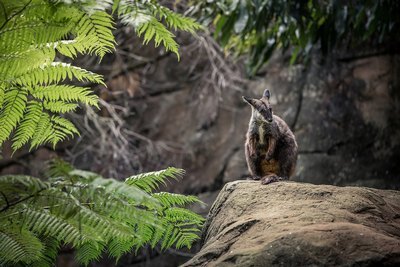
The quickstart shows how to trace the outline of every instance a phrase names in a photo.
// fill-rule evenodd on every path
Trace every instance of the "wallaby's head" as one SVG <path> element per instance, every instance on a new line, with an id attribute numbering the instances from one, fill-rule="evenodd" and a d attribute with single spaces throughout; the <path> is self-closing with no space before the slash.
<path id="1" fill-rule="evenodd" d="M 242 97 L 244 101 L 250 105 L 253 109 L 253 115 L 256 116 L 256 119 L 260 119 L 269 123 L 273 122 L 273 115 L 271 106 L 269 101 L 270 97 L 270 90 L 266 89 L 263 94 L 263 96 L 259 99 L 248 98 L 244 96 Z"/>

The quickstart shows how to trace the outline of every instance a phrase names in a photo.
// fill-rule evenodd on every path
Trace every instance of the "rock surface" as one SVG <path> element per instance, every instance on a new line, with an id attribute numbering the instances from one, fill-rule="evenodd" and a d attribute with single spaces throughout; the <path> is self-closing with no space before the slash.
<path id="1" fill-rule="evenodd" d="M 190 266 L 400 266 L 400 192 L 391 190 L 383 190 L 359 187 L 339 187 L 327 185 L 314 185 L 302 183 L 286 182 L 273 183 L 267 186 L 261 186 L 259 182 L 247 181 L 237 181 L 226 184 L 214 203 L 205 226 L 203 237 L 204 244 L 201 250 L 188 262 L 182 266 Z"/>

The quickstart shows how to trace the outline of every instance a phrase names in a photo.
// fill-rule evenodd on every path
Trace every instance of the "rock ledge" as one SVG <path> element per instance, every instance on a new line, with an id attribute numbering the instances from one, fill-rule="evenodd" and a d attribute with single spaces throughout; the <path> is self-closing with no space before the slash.
<path id="1" fill-rule="evenodd" d="M 358 187 L 341 187 L 288 182 L 280 182 L 261 187 L 260 182 L 246 181 L 236 181 L 225 185 L 212 207 L 203 234 L 203 247 L 192 259 L 182 266 L 378 266 L 400 266 L 400 192 Z"/>

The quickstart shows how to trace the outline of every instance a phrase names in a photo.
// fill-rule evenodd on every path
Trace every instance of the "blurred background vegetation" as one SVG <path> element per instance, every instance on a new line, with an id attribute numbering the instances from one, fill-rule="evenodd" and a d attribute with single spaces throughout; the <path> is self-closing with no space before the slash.
<path id="1" fill-rule="evenodd" d="M 273 52 L 278 49 L 284 52 L 291 48 L 291 56 L 290 63 L 309 61 L 313 48 L 319 50 L 326 56 L 335 49 L 346 50 L 366 47 L 380 49 L 380 53 L 392 51 L 398 48 L 399 37 L 398 32 L 399 22 L 398 13 L 400 5 L 398 1 L 323 1 L 314 0 L 296 1 L 265 1 L 229 0 L 225 1 L 199 1 L 195 10 L 206 24 L 213 24 L 213 35 L 227 51 L 233 51 L 237 54 L 248 53 L 248 73 L 252 75 L 271 57 Z"/>
<path id="2" fill-rule="evenodd" d="M 187 175 L 183 180 L 168 186 L 173 192 L 197 194 L 209 207 L 195 207 L 196 211 L 205 215 L 219 191 L 226 182 L 246 178 L 248 173 L 244 157 L 244 138 L 251 112 L 241 99 L 241 95 L 259 97 L 265 88 L 271 89 L 274 112 L 285 120 L 295 133 L 299 146 L 299 158 L 294 180 L 318 184 L 351 185 L 391 189 L 400 189 L 400 85 L 399 26 L 400 3 L 394 0 L 370 1 L 276 1 L 272 0 L 192 1 L 157 1 L 172 10 L 195 17 L 204 24 L 205 29 L 194 36 L 187 33 L 175 32 L 179 44 L 180 62 L 173 52 L 168 52 L 152 43 L 143 46 L 143 39 L 136 36 L 132 27 L 118 23 L 113 31 L 117 44 L 115 53 L 105 55 L 100 64 L 95 57 L 86 56 L 72 60 L 74 64 L 104 75 L 106 86 L 90 84 L 100 98 L 100 110 L 86 108 L 68 115 L 81 132 L 80 136 L 56 146 L 55 151 L 48 145 L 32 151 L 23 148 L 12 156 L 11 144 L 7 143 L 3 146 L 3 157 L 0 161 L 0 174 L 28 174 L 40 176 L 44 169 L 44 161 L 56 157 L 61 157 L 79 168 L 96 172 L 106 177 L 122 178 L 137 173 L 174 166 L 186 169 Z M 195 249 L 191 251 L 168 250 L 165 254 L 157 250 L 145 249 L 138 254 L 125 256 L 120 261 L 120 266 L 175 266 L 191 257 Z M 73 252 L 65 248 L 57 261 L 60 266 L 72 266 Z M 109 266 L 110 262 L 104 261 L 93 266 Z"/>

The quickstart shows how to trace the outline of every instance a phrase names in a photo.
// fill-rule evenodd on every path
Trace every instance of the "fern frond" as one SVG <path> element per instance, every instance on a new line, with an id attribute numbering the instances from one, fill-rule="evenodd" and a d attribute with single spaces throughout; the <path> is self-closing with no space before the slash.
<path id="1" fill-rule="evenodd" d="M 152 198 L 153 197 L 161 202 L 164 208 L 168 207 L 179 206 L 184 206 L 188 204 L 199 203 L 204 204 L 198 197 L 189 195 L 184 195 L 165 192 L 159 192 L 161 193 L 156 193 L 152 194 Z"/>
<path id="2" fill-rule="evenodd" d="M 44 248 L 42 254 L 39 259 L 33 262 L 31 266 L 36 267 L 50 267 L 54 266 L 60 245 L 60 241 L 55 238 L 51 237 L 45 237 L 41 238 L 41 240 L 42 244 L 43 242 Z"/>
<path id="3" fill-rule="evenodd" d="M 153 207 L 158 206 L 158 202 L 154 199 L 148 194 L 136 187 L 127 185 L 128 184 L 121 183 L 113 179 L 105 179 L 101 177 L 97 177 L 89 184 L 93 186 L 100 188 L 107 194 L 110 194 L 122 196 L 127 199 L 129 203 L 149 205 Z"/>
<path id="4" fill-rule="evenodd" d="M 73 171 L 74 169 L 71 164 L 70 164 L 65 161 L 58 158 L 55 158 L 48 162 L 48 166 L 46 171 L 46 175 L 49 180 L 55 179 L 57 180 L 61 177 L 68 177 L 69 173 Z"/>
<path id="5" fill-rule="evenodd" d="M 116 259 L 116 261 L 118 261 L 120 257 L 124 254 L 129 252 L 135 244 L 135 243 L 134 239 L 125 240 L 121 240 L 116 238 L 113 238 L 107 245 L 107 250 L 110 256 Z"/>
<path id="6" fill-rule="evenodd" d="M 39 239 L 29 231 L 25 229 L 19 229 L 12 225 L 7 225 L 9 226 L 5 228 L 3 224 L 0 229 L 0 264 L 2 265 L 23 262 L 28 264 L 38 259 L 42 252 L 43 246 Z"/>
<path id="7" fill-rule="evenodd" d="M 51 122 L 54 123 L 54 128 L 55 132 L 65 137 L 68 135 L 72 136 L 75 134 L 79 135 L 79 133 L 75 126 L 74 127 L 73 123 L 66 119 L 55 115 L 54 114 L 51 118 Z"/>
<path id="8" fill-rule="evenodd" d="M 165 180 L 169 178 L 176 179 L 184 174 L 186 172 L 182 169 L 172 167 L 166 168 L 168 169 L 155 172 L 144 173 L 126 178 L 125 183 L 135 186 L 146 192 L 151 192 L 156 189 L 162 184 L 166 185 Z"/>
<path id="9" fill-rule="evenodd" d="M 55 49 L 56 50 L 61 54 L 68 57 L 72 58 L 76 58 L 78 54 L 91 54 L 90 50 L 91 48 L 97 40 L 95 37 L 91 36 L 83 37 L 79 36 L 74 39 L 70 40 L 63 40 L 44 44 L 38 47 L 43 47 Z"/>
<path id="10" fill-rule="evenodd" d="M 0 176 L 0 187 L 3 193 L 11 192 L 10 193 L 10 197 L 12 192 L 19 193 L 23 192 L 27 194 L 34 192 L 36 192 L 49 188 L 50 185 L 46 182 L 44 182 L 39 179 L 32 179 L 32 177 L 24 175 L 2 175 L 4 176 Z"/>
<path id="11" fill-rule="evenodd" d="M 81 18 L 78 23 L 76 31 L 78 38 L 89 38 L 93 43 L 87 48 L 90 53 L 93 52 L 101 58 L 107 53 L 113 51 L 115 42 L 112 32 L 113 26 L 112 17 L 105 12 L 97 11 L 92 14 L 81 13 Z"/>
<path id="12" fill-rule="evenodd" d="M 27 90 L 23 88 L 11 88 L 5 92 L 4 97 L 4 101 L 3 106 L 0 111 L 0 145 L 6 140 L 13 130 L 17 125 L 23 116 L 26 104 L 27 98 Z"/>
<path id="13" fill-rule="evenodd" d="M 35 101 L 28 101 L 23 118 L 17 129 L 15 134 L 14 134 L 12 147 L 14 151 L 20 148 L 25 144 L 32 138 L 35 133 L 36 127 L 40 119 L 42 111 L 42 104 Z"/>
<path id="14" fill-rule="evenodd" d="M 182 208 L 176 207 L 167 208 L 164 212 L 167 220 L 169 221 L 177 224 L 189 222 L 192 224 L 196 225 L 200 225 L 204 222 L 204 218 L 201 216 L 189 210 Z"/>
<path id="15" fill-rule="evenodd" d="M 82 82 L 91 82 L 95 83 L 104 84 L 102 76 L 81 68 L 66 63 L 60 62 L 52 62 L 54 63 L 44 65 L 40 68 L 35 69 L 25 74 L 15 78 L 11 83 L 18 85 L 24 85 L 30 87 L 38 85 L 46 85 L 60 82 L 64 81 L 68 78 L 70 81 L 75 79 Z"/>
<path id="16" fill-rule="evenodd" d="M 180 248 L 186 247 L 190 249 L 193 243 L 198 240 L 200 239 L 198 233 L 200 230 L 196 228 L 191 228 L 193 229 L 181 229 L 178 237 L 176 241 L 175 246 L 178 249 L 182 249 Z"/>
<path id="17" fill-rule="evenodd" d="M 168 224 L 165 229 L 163 234 L 163 238 L 161 244 L 161 249 L 163 249 L 167 248 L 169 243 L 170 243 L 171 239 L 173 239 L 173 233 L 176 229 L 173 224 Z"/>
<path id="18" fill-rule="evenodd" d="M 38 122 L 37 123 L 34 134 L 32 137 L 30 149 L 32 149 L 42 144 L 47 142 L 51 137 L 53 130 L 50 126 L 51 126 L 50 116 L 46 113 L 42 113 Z"/>
<path id="19" fill-rule="evenodd" d="M 99 259 L 104 248 L 104 244 L 102 244 L 98 242 L 85 242 L 77 248 L 76 254 L 75 256 L 78 262 L 86 266 L 88 265 L 90 261 L 97 260 Z"/>
<path id="20" fill-rule="evenodd" d="M 45 209 L 37 209 L 27 206 L 24 210 L 24 215 L 26 219 L 29 229 L 42 236 L 52 236 L 58 240 L 62 240 L 67 243 L 77 245 L 83 240 L 91 240 L 91 238 L 85 235 L 81 232 L 79 228 L 71 224 L 66 220 L 61 217 L 59 217 Z"/>
<path id="21" fill-rule="evenodd" d="M 159 4 L 153 1 L 134 2 L 130 0 L 122 0 L 113 5 L 113 12 L 117 11 L 118 15 L 121 17 L 121 21 L 125 24 L 133 26 L 139 36 L 143 36 L 145 45 L 151 40 L 154 40 L 155 46 L 163 45 L 167 51 L 170 51 L 176 54 L 179 60 L 178 45 L 174 39 L 175 35 L 167 29 L 167 27 L 174 30 L 181 30 L 193 33 L 202 27 L 192 19 L 178 14 Z M 165 27 L 162 22 L 166 23 Z"/>
<path id="22" fill-rule="evenodd" d="M 6 88 L 5 83 L 0 82 L 0 109 L 1 111 L 3 106 L 5 93 Z"/>
<path id="23" fill-rule="evenodd" d="M 193 19 L 174 12 L 171 10 L 163 6 L 159 5 L 149 5 L 149 7 L 153 9 L 153 13 L 161 20 L 165 20 L 169 28 L 171 28 L 175 30 L 181 30 L 195 34 L 196 29 L 197 30 L 202 29 L 202 26 L 199 24 Z"/>
<path id="24" fill-rule="evenodd" d="M 190 247 L 191 243 L 195 241 L 198 235 L 198 228 L 203 224 L 203 218 L 190 211 L 175 207 L 199 201 L 194 197 L 187 197 L 165 193 L 149 194 L 141 190 L 133 183 L 131 185 L 111 179 L 105 179 L 97 174 L 76 170 L 69 165 L 56 160 L 50 173 L 57 176 L 47 181 L 27 176 L 0 176 L 0 186 L 3 196 L 0 200 L 0 209 L 5 210 L 0 217 L 0 233 L 4 233 L 3 228 L 18 223 L 18 229 L 22 229 L 35 238 L 39 237 L 43 239 L 48 238 L 52 240 L 49 245 L 44 244 L 40 250 L 35 252 L 36 256 L 28 260 L 18 256 L 23 247 L 15 249 L 18 263 L 28 264 L 34 266 L 47 266 L 54 258 L 54 253 L 61 241 L 70 244 L 77 249 L 77 259 L 82 265 L 98 258 L 107 245 L 107 250 L 111 256 L 118 258 L 124 253 L 132 249 L 137 250 L 149 243 L 152 247 L 159 243 L 163 249 L 174 246 L 178 248 L 183 246 Z M 145 175 L 148 184 L 149 176 L 163 177 L 165 179 L 184 173 L 181 169 L 169 168 L 169 169 Z M 7 264 L 9 260 L 0 252 L 0 259 Z M 25 239 L 24 235 L 15 237 Z M 141 179 L 134 179 L 135 183 Z"/>
<path id="25" fill-rule="evenodd" d="M 50 85 L 48 86 L 41 86 L 33 88 L 32 93 L 33 96 L 39 99 L 44 99 L 50 101 L 59 101 L 76 102 L 80 102 L 89 105 L 98 107 L 98 96 L 94 95 L 92 90 L 89 88 L 80 87 L 69 85 Z"/>
<path id="26" fill-rule="evenodd" d="M 12 23 L 8 23 L 9 27 L 4 29 L 0 32 L 1 39 L 5 41 L 0 42 L 0 51 L 9 50 L 7 51 L 13 52 L 27 50 L 31 47 L 32 44 L 43 44 L 62 39 L 70 31 L 70 27 L 68 27 L 68 23 L 64 20 L 64 22 L 50 22 L 48 23 L 40 21 L 32 21 L 24 23 L 22 20 L 19 20 L 17 25 L 12 26 Z"/>
<path id="27" fill-rule="evenodd" d="M 22 75 L 27 72 L 31 70 L 39 67 L 44 64 L 47 64 L 53 61 L 55 57 L 55 53 L 54 49 L 45 48 L 39 49 L 29 47 L 25 50 L 20 50 L 13 52 L 9 51 L 6 53 L 0 53 L 0 80 L 6 81 L 15 77 Z"/>
<path id="28" fill-rule="evenodd" d="M 156 47 L 162 43 L 166 50 L 166 51 L 170 51 L 176 54 L 179 60 L 178 45 L 174 39 L 175 35 L 169 31 L 167 29 L 163 24 L 158 21 L 152 16 L 148 21 L 142 23 L 136 27 L 136 31 L 139 37 L 143 35 L 144 44 L 146 44 L 153 39 Z"/>
<path id="29" fill-rule="evenodd" d="M 72 111 L 74 111 L 78 106 L 78 104 L 74 103 L 69 103 L 62 101 L 44 101 L 43 104 L 44 109 L 48 110 L 54 113 L 66 113 Z"/>
<path id="30" fill-rule="evenodd" d="M 153 232 L 150 239 L 150 244 L 151 248 L 155 248 L 157 244 L 161 241 L 164 236 L 165 228 L 166 228 L 168 224 L 166 220 L 161 219 L 159 225 L 161 226 L 158 228 L 152 228 L 152 232 Z"/>

